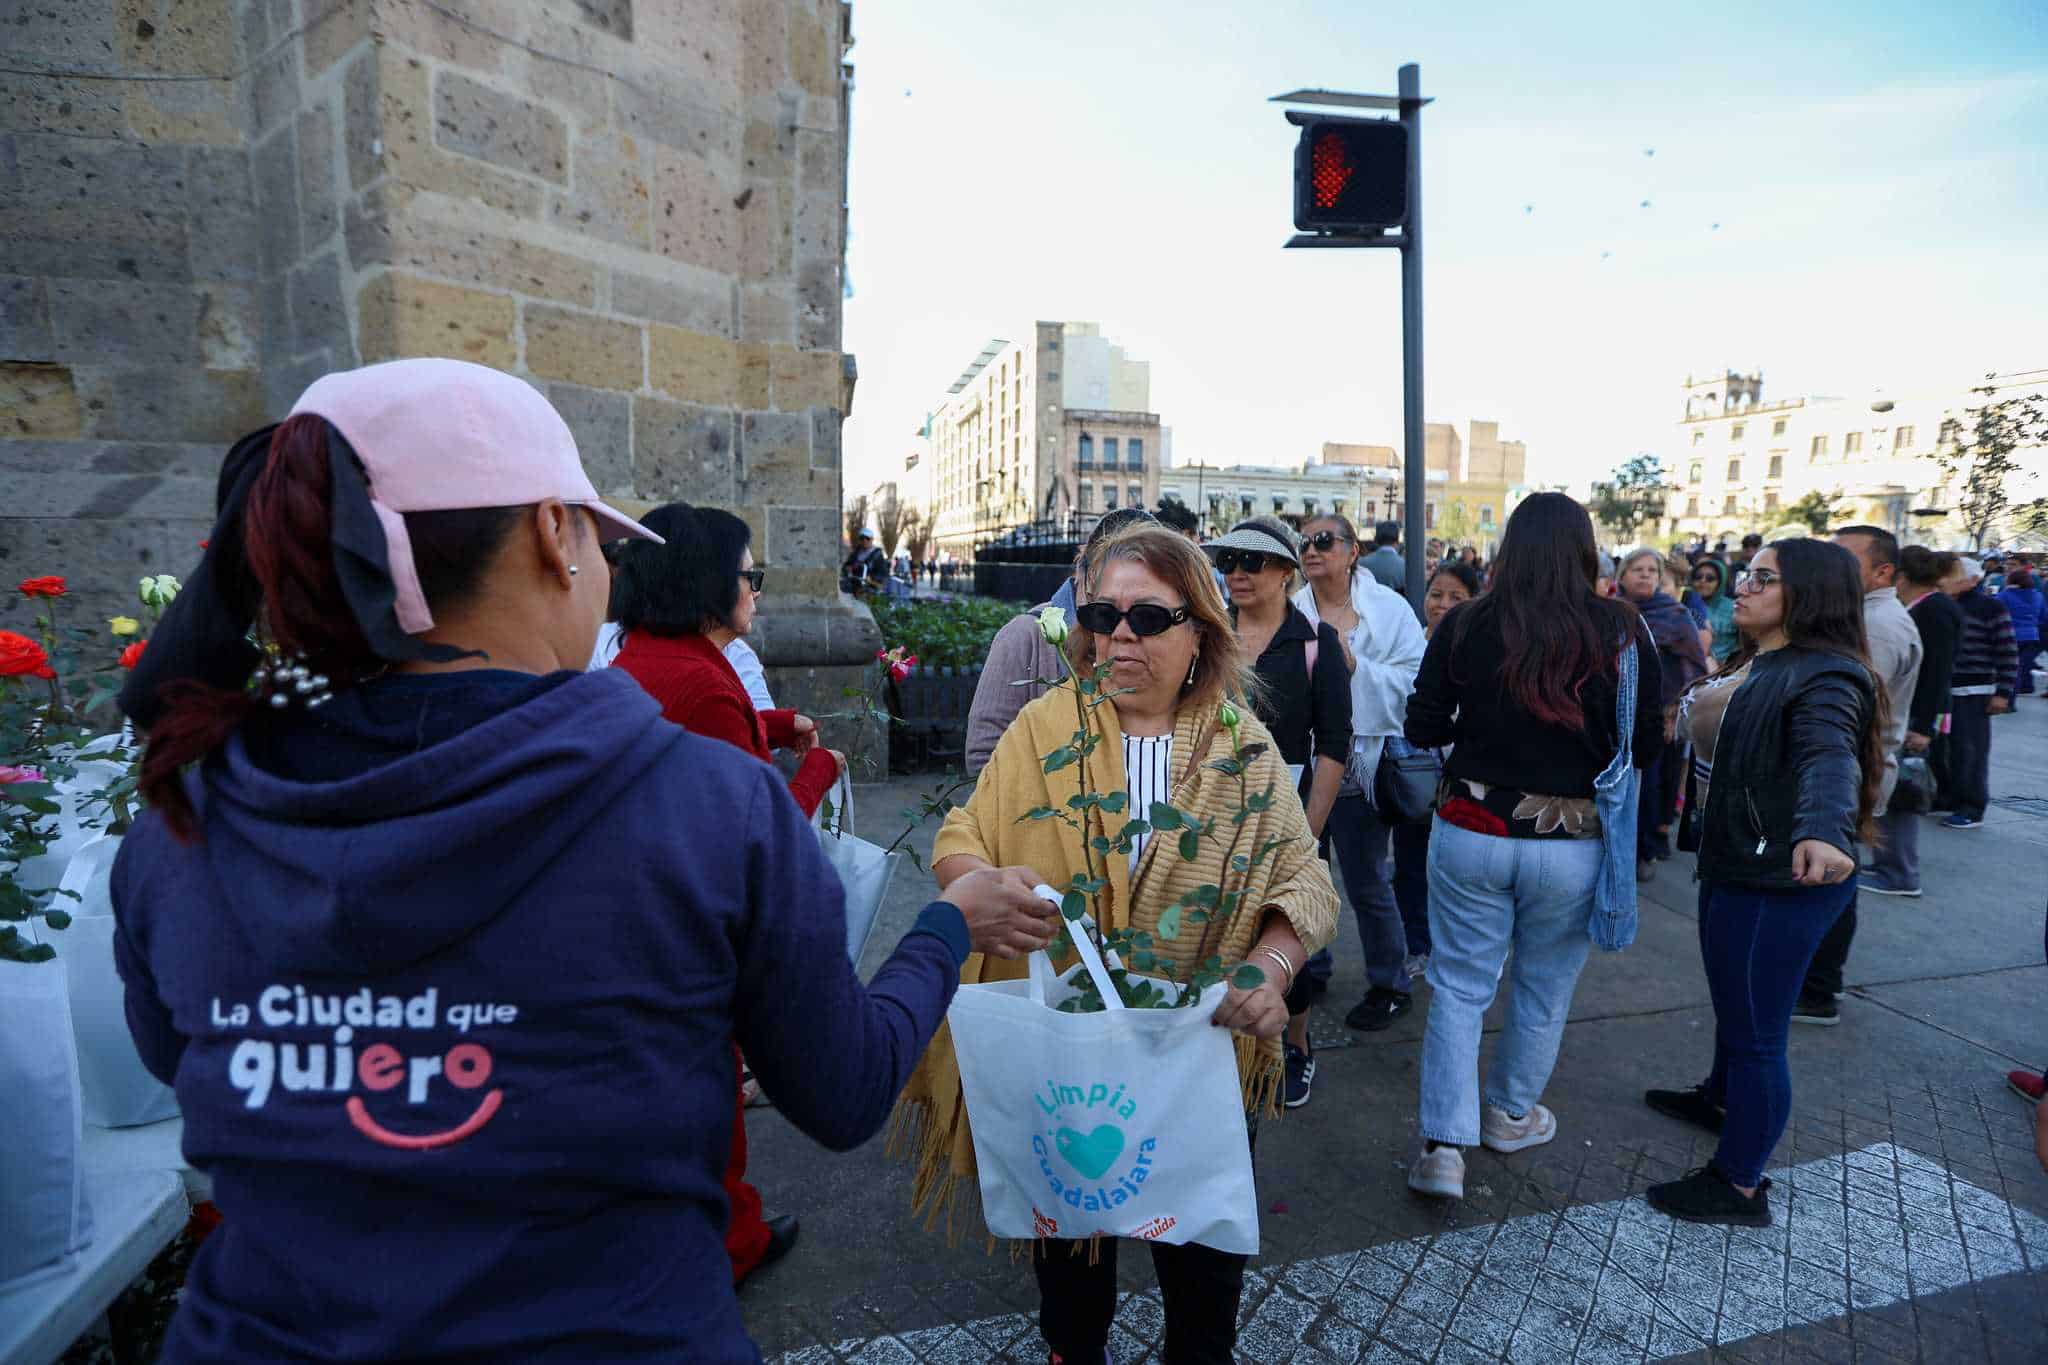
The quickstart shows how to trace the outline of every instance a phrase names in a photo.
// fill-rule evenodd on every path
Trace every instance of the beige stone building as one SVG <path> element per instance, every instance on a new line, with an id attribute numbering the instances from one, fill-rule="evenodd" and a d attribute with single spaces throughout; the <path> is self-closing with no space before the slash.
<path id="1" fill-rule="evenodd" d="M 1425 423 L 1425 527 L 1428 533 L 1489 549 L 1498 542 L 1500 531 L 1526 486 L 1526 449 L 1523 442 L 1501 439 L 1497 422 L 1470 420 L 1463 440 L 1453 423 Z M 1322 463 L 1368 470 L 1370 509 L 1363 520 L 1402 520 L 1405 515 L 1402 456 L 1394 447 L 1326 442 L 1322 448 Z"/>
<path id="2" fill-rule="evenodd" d="M 1308 465 L 1300 469 L 1246 465 L 1216 466 L 1198 462 L 1177 464 L 1161 476 L 1160 495 L 1182 502 L 1202 518 L 1205 534 L 1219 534 L 1241 519 L 1264 515 L 1302 519 L 1332 512 L 1368 524 L 1380 508 L 1378 486 L 1368 471 L 1345 465 Z"/>
<path id="3" fill-rule="evenodd" d="M 1955 512 L 1961 481 L 1944 473 L 1939 457 L 1972 422 L 1968 410 L 1986 399 L 1963 388 L 1860 399 L 1805 397 L 1766 401 L 1762 374 L 1724 369 L 1687 378 L 1675 452 L 1662 461 L 1672 490 L 1659 532 L 1668 539 L 1738 540 L 1743 533 L 1767 533 L 1790 520 L 1789 508 L 1816 492 L 1833 501 L 1832 524 L 1874 524 L 1902 537 L 1945 546 L 1964 544 L 1964 531 Z M 2048 492 L 2048 452 L 2023 452 L 2009 494 L 2016 503 Z M 2048 370 L 2003 374 L 1992 381 L 1999 394 L 2048 390 Z"/>
<path id="4" fill-rule="evenodd" d="M 1130 357 L 1093 323 L 1039 321 L 1028 341 L 991 340 L 955 381 L 928 423 L 931 510 L 939 551 L 970 559 L 976 542 L 1007 528 L 1040 521 L 1080 520 L 1127 505 L 1152 506 L 1158 498 L 1163 435 L 1158 414 L 1150 410 L 1149 363 Z"/>
<path id="5" fill-rule="evenodd" d="M 70 574 L 93 610 L 112 604 L 142 572 L 184 572 L 212 515 L 213 474 L 229 441 L 282 414 L 308 380 L 327 370 L 402 356 L 447 354 L 525 376 L 563 411 L 604 494 L 730 507 L 754 525 L 756 557 L 777 572 L 759 640 L 782 695 L 838 694 L 832 670 L 872 652 L 873 622 L 837 593 L 841 421 L 851 402 L 853 364 L 840 350 L 851 8 L 834 0 L 131 0 L 54 0 L 20 7 L 5 36 L 12 67 L 0 105 L 0 418 L 0 559 L 9 571 Z M 0 608 L 0 626 L 21 620 L 19 601 Z"/>

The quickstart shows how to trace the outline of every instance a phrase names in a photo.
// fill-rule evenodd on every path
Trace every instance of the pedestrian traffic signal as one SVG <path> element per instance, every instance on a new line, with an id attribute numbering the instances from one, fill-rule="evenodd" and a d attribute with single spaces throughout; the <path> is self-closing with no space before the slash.
<path id="1" fill-rule="evenodd" d="M 1289 113 L 1289 118 L 1302 127 L 1294 159 L 1294 220 L 1296 229 L 1338 235 L 1368 235 L 1403 226 L 1407 215 L 1408 129 L 1397 121 Z"/>

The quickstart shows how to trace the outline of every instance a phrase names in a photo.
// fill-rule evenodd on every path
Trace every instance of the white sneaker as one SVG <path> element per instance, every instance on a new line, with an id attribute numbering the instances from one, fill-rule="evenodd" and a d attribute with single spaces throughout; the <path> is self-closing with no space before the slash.
<path id="1" fill-rule="evenodd" d="M 1540 1103 L 1532 1105 L 1528 1113 L 1520 1119 L 1513 1118 L 1505 1111 L 1491 1104 L 1483 1106 L 1481 1143 L 1487 1148 L 1504 1153 L 1511 1153 L 1550 1142 L 1556 1136 L 1556 1121 L 1553 1113 Z"/>
<path id="2" fill-rule="evenodd" d="M 1408 1186 L 1417 1193 L 1456 1200 L 1462 1199 L 1464 1192 L 1464 1164 L 1460 1150 L 1451 1146 L 1439 1146 L 1433 1149 L 1425 1149 L 1413 1165 L 1408 1177 Z"/>

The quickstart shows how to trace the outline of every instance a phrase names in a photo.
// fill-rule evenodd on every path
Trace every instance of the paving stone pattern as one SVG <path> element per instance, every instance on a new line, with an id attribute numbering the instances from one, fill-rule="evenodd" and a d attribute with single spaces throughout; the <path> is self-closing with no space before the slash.
<path id="1" fill-rule="evenodd" d="M 1243 1362 L 1441 1362 L 1640 1362 L 1670 1359 L 1904 1361 L 2048 1359 L 2048 1220 L 2013 1202 L 2006 1178 L 2035 1179 L 2009 1102 L 1972 1093 L 1901 1087 L 1861 1105 L 1798 1114 L 1785 1149 L 1800 1160 L 1772 1171 L 1775 1226 L 1757 1230 L 1677 1223 L 1649 1209 L 1639 1190 L 1704 1160 L 1712 1141 L 1625 1148 L 1568 1165 L 1573 1150 L 1561 1147 L 1512 1179 L 1491 1178 L 1459 1212 L 1490 1215 L 1483 1223 L 1446 1212 L 1444 1231 L 1247 1270 L 1238 1355 Z M 898 1326 L 866 1337 L 802 1340 L 800 1323 L 777 1360 L 789 1365 L 1045 1360 L 1031 1279 L 997 1257 L 983 1282 L 955 1281 L 925 1295 L 903 1286 L 860 1296 L 868 1319 Z M 1155 1288 L 1122 1295 L 1111 1350 L 1119 1365 L 1158 1360 L 1164 1315 Z M 1881 1124 L 1889 1135 L 1858 1148 L 1844 1140 Z M 1609 1192 L 1619 1171 L 1624 1195 L 1588 1203 L 1577 1191 Z M 1471 1180 L 1488 1173 L 1476 1158 Z"/>

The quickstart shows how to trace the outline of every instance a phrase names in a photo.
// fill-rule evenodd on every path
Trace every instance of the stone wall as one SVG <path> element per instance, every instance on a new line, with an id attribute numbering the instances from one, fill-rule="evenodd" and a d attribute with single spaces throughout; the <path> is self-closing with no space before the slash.
<path id="1" fill-rule="evenodd" d="M 563 411 L 602 493 L 727 507 L 747 519 L 775 583 L 757 643 L 793 689 L 813 683 L 831 697 L 876 644 L 871 618 L 837 593 L 840 424 L 852 398 L 852 362 L 840 353 L 849 10 L 827 0 L 30 0 L 54 16 L 23 31 L 36 62 L 74 75 L 9 79 L 1 341 L 0 570 L 67 572 L 91 584 L 182 566 L 226 442 L 286 408 L 309 379 L 329 369 L 412 355 L 455 355 L 526 376 Z M 145 75 L 141 62 L 208 81 L 84 81 L 76 72 Z"/>

